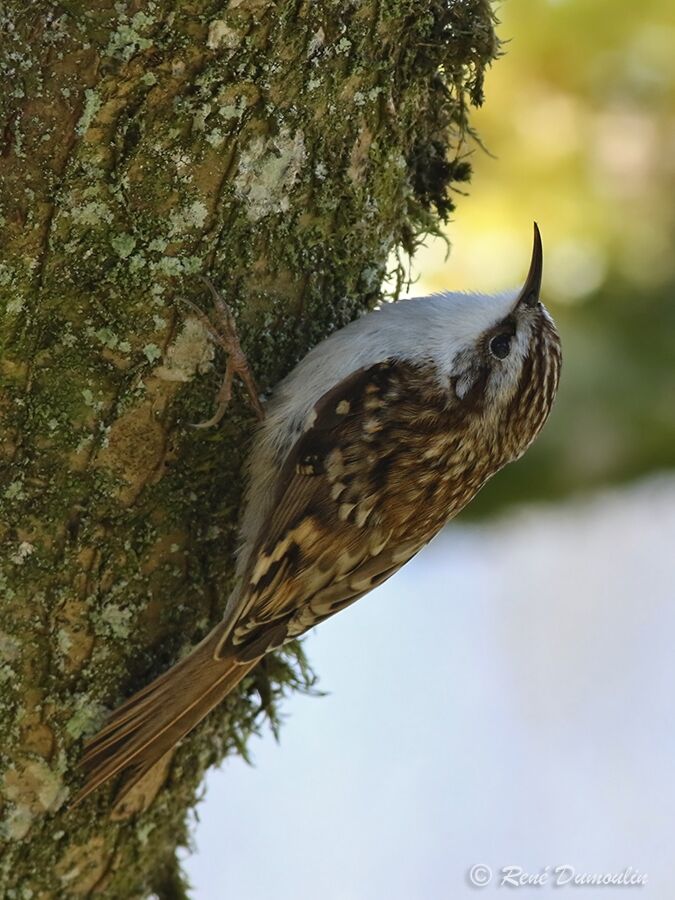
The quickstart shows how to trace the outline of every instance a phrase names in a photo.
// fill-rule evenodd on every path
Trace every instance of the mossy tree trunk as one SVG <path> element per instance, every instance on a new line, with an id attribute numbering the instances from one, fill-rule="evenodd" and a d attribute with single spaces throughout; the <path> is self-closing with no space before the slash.
<path id="1" fill-rule="evenodd" d="M 245 752 L 246 737 L 267 718 L 275 725 L 275 708 L 285 691 L 311 688 L 312 678 L 297 647 L 268 661 L 180 749 L 141 803 L 115 808 L 113 790 L 103 790 L 74 813 L 65 808 L 81 777 L 75 767 L 83 737 L 97 729 L 107 710 L 169 665 L 208 630 L 220 615 L 231 579 L 245 454 L 254 419 L 240 393 L 219 428 L 199 432 L 188 425 L 210 415 L 223 361 L 179 296 L 210 304 L 197 273 L 209 273 L 235 311 L 246 349 L 264 389 L 269 389 L 311 345 L 378 299 L 388 256 L 397 246 L 407 250 L 448 211 L 450 183 L 468 178 L 468 167 L 456 157 L 469 102 L 480 102 L 483 69 L 496 52 L 488 0 L 190 0 L 11 2 L 0 10 L 0 313 L 0 843 L 0 895 L 7 898 L 180 896 L 175 849 L 186 840 L 185 819 L 205 768 L 229 751 Z"/>

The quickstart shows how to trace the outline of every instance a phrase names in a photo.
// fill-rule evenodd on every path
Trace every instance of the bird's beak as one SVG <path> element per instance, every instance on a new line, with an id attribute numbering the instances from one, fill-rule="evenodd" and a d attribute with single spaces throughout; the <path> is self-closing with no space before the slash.
<path id="1" fill-rule="evenodd" d="M 522 304 L 529 307 L 533 307 L 539 302 L 543 267 L 543 250 L 541 237 L 538 226 L 535 221 L 534 226 L 534 238 L 530 268 L 526 280 L 522 289 L 517 298 L 516 306 Z"/>

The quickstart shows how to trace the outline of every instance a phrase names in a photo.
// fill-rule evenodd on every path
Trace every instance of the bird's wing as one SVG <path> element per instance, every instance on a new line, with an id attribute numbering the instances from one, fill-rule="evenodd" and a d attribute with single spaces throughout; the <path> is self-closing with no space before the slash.
<path id="1" fill-rule="evenodd" d="M 446 519 L 423 509 L 424 495 L 416 469 L 425 468 L 420 456 L 435 431 L 447 426 L 447 399 L 440 390 L 429 393 L 429 374 L 405 363 L 386 361 L 355 372 L 322 397 L 316 405 L 309 427 L 299 438 L 280 473 L 273 511 L 257 542 L 246 577 L 235 622 L 219 652 L 244 660 L 268 651 L 343 608 L 391 575 L 430 539 Z"/>
<path id="2" fill-rule="evenodd" d="M 433 535 L 447 518 L 438 450 L 453 427 L 447 407 L 447 396 L 424 369 L 396 362 L 385 362 L 353 374 L 324 396 L 315 407 L 313 420 L 290 454 L 279 479 L 274 509 L 253 553 L 238 614 L 233 625 L 225 619 L 188 656 L 128 700 L 89 743 L 83 760 L 89 777 L 76 802 L 84 798 L 100 784 L 121 770 L 131 770 L 122 792 L 122 797 L 249 672 L 262 655 L 338 611 L 389 577 Z"/>

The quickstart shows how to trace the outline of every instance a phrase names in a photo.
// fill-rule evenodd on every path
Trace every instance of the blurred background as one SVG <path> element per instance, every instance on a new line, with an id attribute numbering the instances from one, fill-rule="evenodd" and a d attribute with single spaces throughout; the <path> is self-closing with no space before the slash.
<path id="1" fill-rule="evenodd" d="M 512 864 L 535 876 L 568 864 L 579 874 L 619 874 L 630 868 L 648 879 L 642 887 L 560 887 L 578 900 L 617 895 L 669 900 L 673 895 L 672 847 L 675 834 L 675 471 L 675 4 L 668 0 L 513 0 L 498 8 L 505 54 L 487 78 L 485 106 L 472 120 L 489 155 L 473 145 L 470 196 L 457 198 L 456 222 L 450 224 L 451 255 L 442 239 L 430 240 L 413 261 L 411 295 L 446 289 L 495 290 L 518 284 L 528 268 L 533 218 L 541 225 L 545 249 L 544 295 L 563 335 L 565 361 L 558 403 L 542 435 L 523 461 L 499 474 L 465 513 L 393 580 L 307 638 L 306 650 L 328 697 L 291 697 L 279 747 L 270 734 L 253 745 L 254 768 L 234 758 L 209 775 L 195 833 L 196 852 L 185 861 L 198 900 L 232 897 L 238 900 L 435 900 L 501 893 L 499 870 Z M 494 876 L 485 887 L 472 886 L 467 873 L 476 862 L 490 867 Z M 555 891 L 549 883 L 517 889 L 526 897 Z"/>
<path id="2" fill-rule="evenodd" d="M 519 283 L 527 269 L 531 247 L 531 220 L 539 221 L 545 246 L 544 295 L 560 327 L 564 342 L 564 373 L 555 414 L 525 464 L 493 482 L 470 512 L 477 516 L 500 503 L 529 496 L 558 497 L 623 480 L 675 463 L 675 5 L 671 0 L 513 0 L 497 7 L 504 54 L 487 76 L 485 105 L 472 116 L 473 124 L 490 156 L 475 146 L 470 156 L 474 171 L 468 197 L 457 197 L 456 221 L 449 226 L 450 256 L 442 239 L 431 242 L 414 257 L 412 271 L 421 275 L 409 292 L 417 294 L 444 289 L 499 290 Z"/>

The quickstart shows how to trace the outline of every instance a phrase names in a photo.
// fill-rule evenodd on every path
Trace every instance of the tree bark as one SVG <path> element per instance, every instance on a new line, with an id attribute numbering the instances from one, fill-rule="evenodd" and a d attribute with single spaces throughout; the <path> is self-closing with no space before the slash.
<path id="1" fill-rule="evenodd" d="M 447 191 L 470 172 L 456 152 L 467 124 L 467 106 L 481 101 L 482 71 L 497 51 L 489 0 L 190 0 L 11 2 L 0 11 L 0 229 L 0 809 L 0 896 L 18 898 L 183 896 L 175 849 L 187 841 L 186 816 L 206 767 L 230 752 L 245 753 L 246 738 L 266 720 L 277 724 L 276 707 L 286 691 L 311 689 L 314 679 L 297 645 L 265 662 L 184 744 L 140 796 L 120 810 L 111 787 L 70 813 L 66 805 L 81 780 L 76 766 L 83 738 L 96 730 L 109 709 L 167 667 L 204 635 L 220 616 L 230 586 L 245 457 L 254 419 L 240 391 L 219 428 L 200 432 L 189 425 L 210 416 L 223 364 L 198 319 L 178 299 L 186 296 L 208 310 L 209 296 L 196 274 L 210 274 L 234 310 L 246 350 L 264 390 L 270 389 L 315 342 L 377 301 L 389 254 L 398 247 L 408 251 L 452 209 Z"/>

